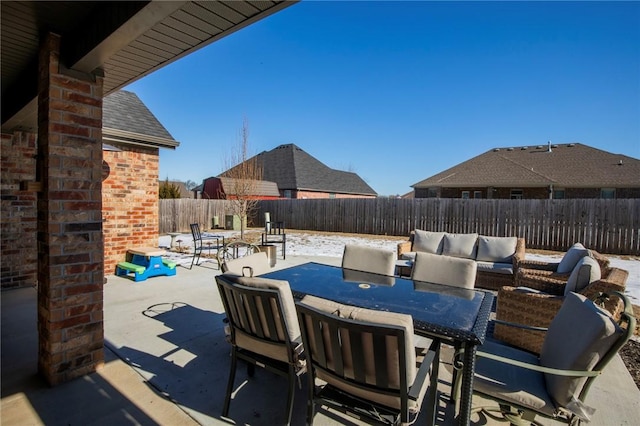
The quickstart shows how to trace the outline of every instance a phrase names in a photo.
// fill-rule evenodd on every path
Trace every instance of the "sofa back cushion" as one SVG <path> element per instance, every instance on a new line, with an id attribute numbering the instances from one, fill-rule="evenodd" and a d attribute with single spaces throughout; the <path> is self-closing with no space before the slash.
<path id="1" fill-rule="evenodd" d="M 557 267 L 556 272 L 559 273 L 568 273 L 572 272 L 575 266 L 582 257 L 589 255 L 589 250 L 584 247 L 581 243 L 575 243 L 564 255 Z"/>
<path id="2" fill-rule="evenodd" d="M 472 259 L 476 258 L 478 234 L 475 233 L 471 234 L 457 234 L 445 233 L 444 237 L 444 241 L 442 255 Z"/>
<path id="3" fill-rule="evenodd" d="M 570 275 L 566 285 L 564 294 L 565 296 L 572 292 L 581 292 L 586 287 L 593 282 L 601 279 L 601 271 L 600 266 L 596 260 L 589 256 L 585 256 L 579 260 Z"/>
<path id="4" fill-rule="evenodd" d="M 436 232 L 420 230 L 415 230 L 412 251 L 417 252 L 425 252 L 435 254 L 442 254 L 445 232 Z"/>
<path id="5" fill-rule="evenodd" d="M 478 236 L 478 243 L 477 256 L 476 260 L 481 261 L 504 263 L 511 263 L 516 247 L 517 241 L 517 237 L 502 237 Z"/>

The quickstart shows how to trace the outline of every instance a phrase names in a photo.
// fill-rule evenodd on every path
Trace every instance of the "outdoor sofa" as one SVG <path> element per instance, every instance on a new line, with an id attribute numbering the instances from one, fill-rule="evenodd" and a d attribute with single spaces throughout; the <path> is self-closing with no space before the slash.
<path id="1" fill-rule="evenodd" d="M 477 269 L 475 287 L 493 290 L 498 290 L 504 286 L 514 286 L 515 276 L 521 261 L 525 259 L 525 242 L 524 238 L 483 236 L 475 233 L 461 234 L 420 230 L 416 229 L 411 234 L 408 241 L 400 242 L 397 247 L 397 256 L 399 260 L 409 260 L 414 261 L 417 252 L 424 252 L 441 255 L 470 259 L 475 261 Z"/>

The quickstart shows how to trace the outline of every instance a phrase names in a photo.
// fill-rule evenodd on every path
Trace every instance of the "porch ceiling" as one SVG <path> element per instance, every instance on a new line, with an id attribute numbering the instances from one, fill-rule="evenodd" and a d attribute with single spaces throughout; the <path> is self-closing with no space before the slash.
<path id="1" fill-rule="evenodd" d="M 40 2 L 0 1 L 1 31 L 1 49 L 2 131 L 24 130 L 35 131 L 37 127 L 37 70 L 38 48 L 41 37 L 50 31 L 61 36 L 61 64 L 70 69 L 89 73 L 98 68 L 105 69 L 104 96 L 109 94 L 184 56 L 269 15 L 293 4 L 297 1 L 140 1 L 112 2 L 44 1 Z"/>

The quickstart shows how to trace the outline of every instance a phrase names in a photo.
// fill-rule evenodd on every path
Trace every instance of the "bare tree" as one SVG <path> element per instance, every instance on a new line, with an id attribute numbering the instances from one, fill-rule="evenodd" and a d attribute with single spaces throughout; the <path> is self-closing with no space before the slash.
<path id="1" fill-rule="evenodd" d="M 232 213 L 239 216 L 240 220 L 241 233 L 240 238 L 244 239 L 245 226 L 249 219 L 253 217 L 256 213 L 258 202 L 258 186 L 263 177 L 263 169 L 256 157 L 249 158 L 249 131 L 247 119 L 245 117 L 240 133 L 238 143 L 225 161 L 225 167 L 226 171 L 219 176 L 226 178 L 223 186 L 224 194 L 220 194 L 230 202 Z"/>

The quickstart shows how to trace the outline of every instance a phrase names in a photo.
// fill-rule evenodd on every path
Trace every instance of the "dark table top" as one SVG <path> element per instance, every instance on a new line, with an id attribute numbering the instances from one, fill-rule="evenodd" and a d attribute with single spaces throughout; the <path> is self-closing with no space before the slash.
<path id="1" fill-rule="evenodd" d="M 412 315 L 416 333 L 480 345 L 484 341 L 494 296 L 489 292 L 478 290 L 470 290 L 394 277 L 389 277 L 344 269 L 338 267 L 315 263 L 308 263 L 264 274 L 262 277 L 289 281 L 295 299 L 299 299 L 307 295 L 313 295 L 337 302 L 360 307 Z"/>

